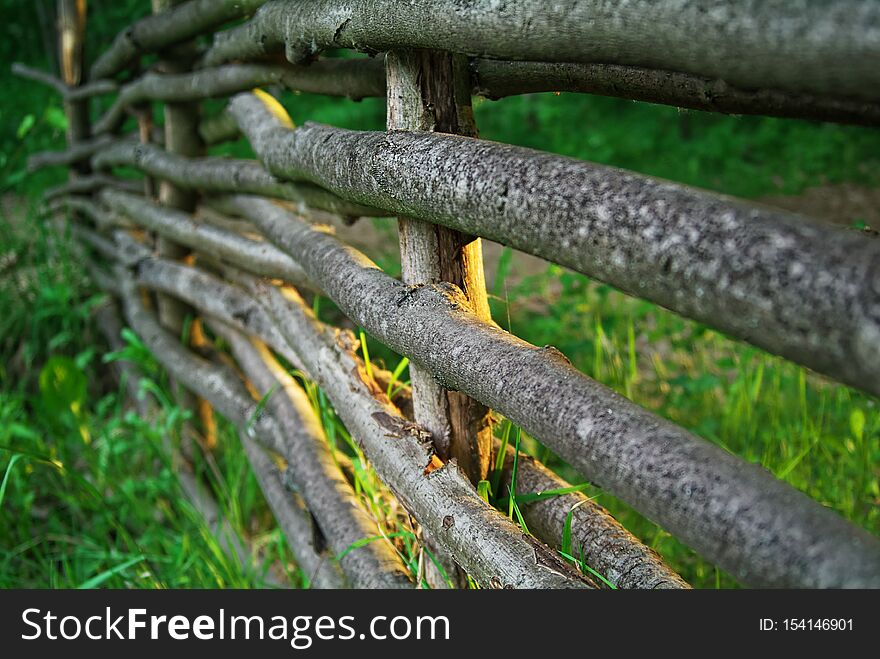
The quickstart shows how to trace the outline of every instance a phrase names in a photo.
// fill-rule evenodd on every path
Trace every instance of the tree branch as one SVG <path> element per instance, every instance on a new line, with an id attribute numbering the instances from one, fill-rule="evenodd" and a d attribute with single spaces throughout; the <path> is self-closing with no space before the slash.
<path id="1" fill-rule="evenodd" d="M 341 3 L 337 0 L 270 0 L 246 24 L 215 36 L 215 43 L 203 60 L 209 65 L 264 56 L 284 48 L 291 62 L 305 61 L 330 48 L 349 48 L 370 52 L 415 48 L 436 49 L 492 59 L 616 64 L 687 73 L 713 79 L 721 79 L 744 89 L 776 89 L 798 93 L 831 94 L 876 101 L 880 96 L 880 42 L 875 38 L 880 28 L 880 7 L 872 0 L 838 0 L 832 3 L 803 0 L 743 0 L 733 3 L 717 3 L 707 12 L 703 3 L 641 0 L 611 5 L 594 0 L 551 4 L 537 0 L 521 0 L 500 6 L 492 0 L 466 2 L 414 0 L 402 5 L 394 0 Z"/>
<path id="2" fill-rule="evenodd" d="M 308 278 L 292 258 L 270 243 L 251 239 L 209 225 L 196 223 L 189 214 L 158 206 L 138 196 L 106 189 L 99 194 L 100 200 L 122 216 L 131 218 L 137 223 L 170 239 L 217 258 L 229 261 L 259 275 L 279 278 L 291 283 L 308 286 Z"/>
<path id="3" fill-rule="evenodd" d="M 280 178 L 312 182 L 346 199 L 447 226 L 468 234 L 482 236 L 571 268 L 844 382 L 880 395 L 880 290 L 874 284 L 874 271 L 880 258 L 880 242 L 867 240 L 860 234 L 784 212 L 621 170 L 513 146 L 435 133 L 359 132 L 311 124 L 292 131 L 262 96 L 243 94 L 235 97 L 229 108 L 268 170 Z M 353 168 L 351 162 L 369 163 L 369 167 Z"/>
<path id="4" fill-rule="evenodd" d="M 92 164 L 97 170 L 120 166 L 132 166 L 157 178 L 162 178 L 183 187 L 214 192 L 246 192 L 283 199 L 307 207 L 312 207 L 350 217 L 383 215 L 381 211 L 345 201 L 313 184 L 295 184 L 281 181 L 269 173 L 256 161 L 221 158 L 187 158 L 169 153 L 153 145 L 136 143 L 131 141 L 106 142 L 103 149 L 94 154 Z"/>
<path id="5" fill-rule="evenodd" d="M 121 71 L 142 54 L 156 52 L 216 28 L 224 23 L 249 15 L 266 0 L 189 0 L 168 11 L 141 19 L 118 34 L 109 49 L 102 54 L 91 67 L 89 78 L 93 80 L 110 77 Z"/>
<path id="6" fill-rule="evenodd" d="M 591 481 L 619 497 L 750 586 L 859 586 L 880 583 L 880 541 L 761 469 L 656 416 L 575 370 L 553 347 L 537 348 L 475 318 L 457 290 L 444 284 L 411 288 L 385 275 L 362 254 L 310 226 L 273 203 L 252 198 L 236 197 L 226 200 L 284 250 L 295 255 L 306 274 L 352 320 L 389 347 L 431 372 L 447 388 L 462 391 L 500 412 L 561 456 Z M 289 342 L 298 342 L 288 318 L 276 315 Z"/>

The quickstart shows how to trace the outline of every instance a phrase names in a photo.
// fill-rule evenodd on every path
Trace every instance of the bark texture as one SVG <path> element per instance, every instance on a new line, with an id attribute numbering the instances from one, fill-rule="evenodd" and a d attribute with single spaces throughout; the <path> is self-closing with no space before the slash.
<path id="1" fill-rule="evenodd" d="M 601 506 L 577 491 L 520 505 L 521 510 L 530 531 L 554 548 L 562 549 L 567 517 L 571 513 L 571 552 L 611 582 L 615 587 L 623 589 L 679 589 L 690 587 L 681 577 L 664 563 L 659 555 L 641 542 L 621 525 Z M 538 493 L 567 488 L 571 485 L 530 456 L 520 453 L 517 463 L 516 495 Z M 504 464 L 503 481 L 507 483 L 511 481 L 514 450 L 508 447 Z M 496 442 L 496 452 L 501 444 Z"/>
<path id="2" fill-rule="evenodd" d="M 221 414 L 241 428 L 244 433 L 258 438 L 271 450 L 282 455 L 290 455 L 288 433 L 296 428 L 285 430 L 280 421 L 269 414 L 259 410 L 243 384 L 228 370 L 200 359 L 188 350 L 172 335 L 168 333 L 142 305 L 134 281 L 121 270 L 126 318 L 169 373 L 195 394 L 209 401 Z M 372 543 L 349 553 L 349 565 L 357 565 L 356 583 L 361 587 L 407 587 L 410 582 L 401 574 L 399 563 L 389 565 L 381 555 L 377 561 L 372 559 L 378 545 Z"/>
<path id="3" fill-rule="evenodd" d="M 93 80 L 113 76 L 131 64 L 141 54 L 157 52 L 213 29 L 229 21 L 246 16 L 263 4 L 266 0 L 189 0 L 169 11 L 147 17 L 128 27 L 117 35 L 110 48 L 101 55 L 92 66 L 89 77 Z"/>
<path id="4" fill-rule="evenodd" d="M 260 397 L 268 395 L 267 408 L 285 431 L 287 464 L 290 480 L 310 510 L 334 554 L 338 556 L 346 552 L 340 564 L 350 584 L 357 588 L 410 588 L 412 584 L 395 549 L 387 541 L 374 541 L 351 551 L 350 547 L 359 541 L 379 534 L 376 521 L 368 516 L 335 461 L 320 423 L 305 393 L 279 363 L 262 342 L 254 342 L 234 330 L 220 331 L 229 342 L 236 360 Z"/>
<path id="5" fill-rule="evenodd" d="M 724 114 L 761 115 L 872 126 L 880 125 L 880 103 L 840 96 L 833 92 L 824 95 L 784 92 L 774 88 L 756 89 L 735 86 L 720 78 L 712 78 L 674 71 L 613 64 L 540 62 L 519 62 L 484 59 L 472 59 L 474 94 L 494 99 L 515 95 L 542 92 L 576 92 L 609 96 Z"/>
<path id="6" fill-rule="evenodd" d="M 714 0 L 708 4 L 703 0 L 635 0 L 619 4 L 591 0 L 551 3 L 533 0 L 500 3 L 495 0 L 454 1 L 412 0 L 404 4 L 391 0 L 360 2 L 333 0 L 270 0 L 245 25 L 217 35 L 205 61 L 210 64 L 257 57 L 285 48 L 289 61 L 305 61 L 330 48 L 350 48 L 370 52 L 415 48 L 438 49 L 493 59 L 617 64 L 688 73 L 709 78 L 719 78 L 746 89 L 770 89 L 821 94 L 836 94 L 877 101 L 880 93 L 880 5 L 870 0 Z"/>
<path id="7" fill-rule="evenodd" d="M 270 243 L 252 239 L 197 222 L 188 214 L 161 207 L 137 196 L 112 190 L 104 190 L 100 196 L 101 201 L 123 217 L 130 217 L 138 224 L 167 238 L 204 253 L 240 266 L 259 275 L 279 278 L 292 283 L 308 285 L 308 280 L 303 271 L 291 257 Z"/>
<path id="8" fill-rule="evenodd" d="M 397 51 L 386 54 L 387 92 L 387 129 L 392 130 L 432 131 L 477 136 L 470 100 L 469 76 L 464 58 L 440 52 L 422 51 Z M 485 320 L 491 320 L 486 293 L 480 240 L 448 228 L 401 216 L 398 225 L 403 281 L 412 286 L 448 282 L 459 287 L 478 316 Z M 488 410 L 481 404 L 460 393 L 444 390 L 429 373 L 414 365 L 410 370 L 416 421 L 430 430 L 440 457 L 446 460 L 454 457 L 473 484 L 485 479 L 488 473 L 492 433 Z"/>
<path id="9" fill-rule="evenodd" d="M 327 59 L 306 66 L 258 64 L 238 64 L 175 74 L 149 73 L 123 87 L 114 103 L 94 126 L 95 133 L 116 131 L 124 120 L 126 108 L 145 101 L 180 102 L 227 96 L 257 87 L 280 85 L 295 91 L 345 97 L 357 100 L 370 96 L 381 96 L 384 92 L 384 80 L 381 76 L 381 63 L 371 59 Z"/>
<path id="10" fill-rule="evenodd" d="M 282 181 L 267 172 L 258 162 L 228 158 L 187 158 L 168 153 L 164 150 L 153 145 L 139 144 L 131 140 L 122 140 L 114 143 L 109 139 L 103 139 L 85 157 L 93 156 L 92 165 L 99 170 L 120 166 L 135 167 L 152 176 L 172 182 L 178 186 L 213 192 L 232 192 L 251 193 L 291 201 L 304 208 L 315 208 L 348 217 L 387 215 L 386 212 L 345 201 L 313 184 L 294 184 Z M 44 163 L 49 154 L 45 154 L 39 162 Z"/>
<path id="11" fill-rule="evenodd" d="M 880 585 L 880 541 L 776 478 L 759 466 L 750 464 L 677 426 L 654 415 L 574 369 L 563 355 L 550 346 L 537 348 L 474 316 L 459 290 L 449 285 L 410 287 L 383 274 L 367 257 L 313 228 L 271 202 L 245 197 L 227 200 L 285 251 L 293 254 L 311 280 L 333 299 L 347 316 L 389 347 L 431 372 L 444 387 L 461 391 L 499 411 L 570 463 L 587 478 L 628 503 L 748 585 L 787 587 L 860 587 Z"/>
<path id="12" fill-rule="evenodd" d="M 582 578 L 545 546 L 521 532 L 519 528 L 485 503 L 454 462 L 429 471 L 431 460 L 430 432 L 404 419 L 379 388 L 359 369 L 353 354 L 356 344 L 353 336 L 320 326 L 295 293 L 282 294 L 280 289 L 255 281 L 252 291 L 265 306 L 306 367 L 331 400 L 346 426 L 359 443 L 379 476 L 420 524 L 470 574 L 485 587 L 544 588 L 572 588 L 595 587 L 588 579 Z"/>
<path id="13" fill-rule="evenodd" d="M 866 391 L 880 395 L 880 284 L 875 274 L 880 263 L 880 244 L 854 231 L 829 226 L 799 216 L 621 170 L 512 146 L 448 135 L 398 132 L 384 133 L 355 132 L 310 123 L 295 131 L 285 127 L 253 94 L 235 96 L 230 109 L 270 172 L 281 178 L 310 181 L 346 199 L 419 218 L 496 241 L 571 268 Z M 369 163 L 365 168 L 351 168 L 350 162 Z"/>
<path id="14" fill-rule="evenodd" d="M 453 464 L 426 475 L 424 471 L 430 459 L 430 451 L 425 445 L 426 431 L 400 417 L 398 411 L 374 388 L 368 387 L 353 358 L 353 338 L 316 324 L 304 307 L 285 298 L 273 298 L 274 288 L 253 279 L 253 286 L 265 292 L 268 305 L 274 301 L 276 313 L 281 315 L 291 335 L 298 336 L 299 356 L 327 393 L 380 475 L 412 513 L 423 522 L 430 516 L 431 528 L 444 531 L 442 543 L 456 547 L 455 555 L 475 577 L 491 586 L 540 587 L 583 587 L 590 584 L 573 573 L 542 545 L 523 536 L 511 523 L 485 504 Z M 223 415 L 232 420 L 254 419 L 251 433 L 261 438 L 278 436 L 277 422 L 268 412 L 255 414 L 255 404 L 246 401 L 241 389 L 232 387 L 223 371 L 198 359 L 167 334 L 140 304 L 133 282 L 123 276 L 126 310 L 129 322 L 169 371 L 183 383 L 214 404 Z M 283 453 L 283 447 L 274 439 L 266 440 L 271 449 Z"/>

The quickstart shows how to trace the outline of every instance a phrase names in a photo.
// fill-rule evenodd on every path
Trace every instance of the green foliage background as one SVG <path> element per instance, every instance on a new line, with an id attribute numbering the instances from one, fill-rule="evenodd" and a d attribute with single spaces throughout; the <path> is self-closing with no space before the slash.
<path id="1" fill-rule="evenodd" d="M 230 427 L 221 424 L 221 446 L 212 463 L 197 463 L 198 476 L 213 487 L 236 531 L 253 539 L 260 552 L 248 566 L 229 558 L 182 498 L 159 438 L 179 431 L 182 413 L 169 402 L 168 383 L 148 353 L 132 339 L 126 357 L 140 364 L 147 377 L 144 388 L 157 393 L 164 414 L 149 424 L 125 410 L 103 362 L 106 350 L 94 327 L 90 312 L 100 300 L 62 239 L 54 238 L 35 211 L 39 192 L 66 175 L 61 170 L 25 175 L 26 154 L 63 145 L 64 114 L 52 91 L 8 74 L 12 60 L 51 70 L 35 1 L 0 0 L 2 98 L 0 102 L 0 186 L 3 196 L 0 247 L 0 586 L 245 587 L 264 584 L 270 563 L 296 585 L 307 585 L 271 520 Z M 504 250 L 493 271 L 493 315 L 504 326 L 537 345 L 554 344 L 580 369 L 662 415 L 763 466 L 875 534 L 880 526 L 878 479 L 880 424 L 876 399 L 821 379 L 802 369 L 587 278 L 551 265 L 541 272 L 522 272 L 509 250 Z M 585 95 L 546 94 L 475 103 L 482 137 L 610 164 L 742 197 L 800 193 L 807 187 L 847 183 L 876 188 L 880 182 L 880 130 L 750 117 L 726 117 Z M 591 487 L 587 491 L 612 510 L 625 525 L 658 550 L 696 587 L 735 586 L 734 581 L 610 495 Z M 282 99 L 296 123 L 313 120 L 359 129 L 382 129 L 385 104 L 376 98 L 357 103 L 289 93 Z M 92 58 L 127 23 L 150 10 L 147 0 L 92 1 L 87 55 Z M 385 221 L 375 221 L 375 231 L 388 239 L 373 256 L 392 273 L 399 269 L 393 228 Z M 580 479 L 536 441 L 524 436 L 523 445 L 577 483 Z M 313 400 L 332 437 L 344 432 L 320 392 L 311 390 Z M 399 357 L 371 341 L 370 355 L 393 368 Z M 381 490 L 365 479 L 364 496 L 376 507 Z M 841 217 L 843 224 L 862 225 L 864 217 Z M 248 153 L 241 144 L 217 152 Z M 332 305 L 322 304 L 326 319 L 335 319 Z M 411 561 L 412 545 L 398 544 Z"/>

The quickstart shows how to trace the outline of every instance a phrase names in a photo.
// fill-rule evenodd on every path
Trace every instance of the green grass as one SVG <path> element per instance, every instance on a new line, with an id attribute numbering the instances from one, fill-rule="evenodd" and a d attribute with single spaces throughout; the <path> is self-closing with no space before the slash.
<path id="1" fill-rule="evenodd" d="M 8 100 L 0 104 L 0 188 L 5 206 L 0 222 L 0 587 L 250 587 L 264 584 L 269 570 L 298 587 L 307 585 L 268 510 L 230 425 L 219 423 L 219 445 L 210 460 L 196 463 L 197 477 L 213 490 L 235 532 L 249 540 L 255 555 L 243 565 L 227 554 L 185 499 L 160 444 L 165 434 L 177 441 L 184 414 L 171 403 L 167 382 L 151 358 L 133 342 L 125 354 L 138 362 L 147 376 L 143 389 L 159 403 L 161 414 L 147 423 L 128 412 L 104 362 L 105 346 L 90 320 L 99 299 L 61 240 L 54 241 L 35 213 L 34 201 L 45 187 L 64 178 L 59 170 L 26 177 L 23 163 L 28 152 L 63 146 L 61 105 L 51 92 L 1 73 Z M 517 279 L 510 251 L 502 253 L 491 294 L 494 319 L 533 344 L 557 346 L 576 367 L 651 410 L 756 463 L 873 533 L 880 531 L 878 472 L 880 424 L 877 399 L 825 380 L 798 367 L 580 275 L 549 265 L 544 272 Z M 612 99 L 566 94 L 476 102 L 476 114 L 482 137 L 587 159 L 740 196 L 800 193 L 805 187 L 844 182 L 876 187 L 880 182 L 880 131 L 764 118 L 716 116 Z M 362 542 L 392 542 L 414 575 L 422 559 L 408 517 L 392 501 L 320 389 L 302 381 L 336 454 L 353 465 L 353 486 L 377 524 L 377 535 Z M 733 587 L 736 582 L 611 495 L 588 484 L 538 442 L 502 419 L 496 433 L 548 463 L 607 508 L 696 587 Z M 282 100 L 296 123 L 312 120 L 358 129 L 382 129 L 385 106 L 375 99 L 356 102 L 288 94 Z M 45 66 L 30 10 L 10 0 L 0 0 L 0 15 L 20 38 L 0 46 L 7 58 Z M 396 372 L 391 393 L 407 379 L 406 362 L 367 336 L 361 342 L 371 362 Z M 106 43 L 130 14 L 133 3 L 116 3 L 93 29 L 94 43 Z M 399 273 L 393 223 L 375 220 L 388 245 L 371 256 L 392 274 Z M 481 493 L 517 521 L 517 504 L 491 474 Z M 327 321 L 340 320 L 331 302 L 315 299 L 315 307 Z M 249 149 L 240 144 L 216 151 L 247 156 Z"/>

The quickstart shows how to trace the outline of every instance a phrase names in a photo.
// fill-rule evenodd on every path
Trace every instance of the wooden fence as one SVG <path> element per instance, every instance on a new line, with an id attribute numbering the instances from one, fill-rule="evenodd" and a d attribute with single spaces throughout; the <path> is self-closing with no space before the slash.
<path id="1" fill-rule="evenodd" d="M 566 266 L 875 395 L 880 394 L 880 242 L 798 216 L 618 169 L 476 138 L 471 95 L 494 97 L 553 90 L 604 94 L 704 110 L 879 125 L 880 116 L 880 5 L 869 0 L 636 1 L 627 3 L 451 0 L 222 0 L 154 1 L 154 14 L 130 26 L 82 73 L 85 1 L 60 0 L 63 80 L 16 64 L 15 71 L 58 88 L 71 119 L 68 150 L 34 155 L 30 166 L 68 165 L 71 180 L 47 193 L 47 209 L 68 219 L 96 282 L 117 298 L 128 322 L 179 383 L 240 427 L 247 455 L 297 558 L 318 586 L 412 587 L 407 571 L 388 543 L 352 544 L 375 533 L 303 394 L 276 359 L 279 354 L 321 387 L 385 484 L 423 529 L 425 545 L 449 565 L 453 583 L 466 573 L 484 587 L 596 587 L 604 584 L 558 558 L 566 518 L 571 510 L 573 547 L 593 570 L 620 588 L 686 588 L 686 583 L 597 504 L 574 492 L 523 506 L 531 536 L 482 500 L 474 486 L 497 462 L 513 472 L 514 451 L 498 457 L 488 410 L 502 414 L 571 464 L 580 474 L 638 510 L 748 586 L 880 587 L 880 542 L 755 465 L 642 408 L 576 370 L 554 347 L 535 347 L 500 329 L 490 318 L 482 269 L 480 236 Z M 354 98 L 387 97 L 388 132 L 362 132 L 309 123 L 296 128 L 264 86 Z M 404 280 L 394 279 L 318 224 L 323 214 L 398 218 Z M 411 386 L 392 400 L 386 395 L 390 374 L 361 361 L 352 335 L 316 320 L 299 292 L 327 295 L 354 324 L 411 361 Z M 179 342 L 188 315 L 198 316 L 231 345 L 234 365 Z M 567 483 L 530 457 L 518 456 L 516 493 L 567 487 Z M 207 146 L 244 137 L 259 160 L 206 157 Z M 201 100 L 232 97 L 222 115 L 202 117 Z M 116 93 L 112 106 L 91 123 L 89 100 Z M 145 106 L 164 102 L 164 132 L 154 129 Z M 143 183 L 113 175 L 122 166 L 143 172 Z M 333 58 L 337 48 L 366 52 L 370 58 Z M 263 410 L 256 399 L 282 383 Z M 313 542 L 312 516 L 327 548 Z M 198 37 L 240 22 L 215 34 L 209 47 Z M 137 132 L 121 132 L 133 116 Z"/>

